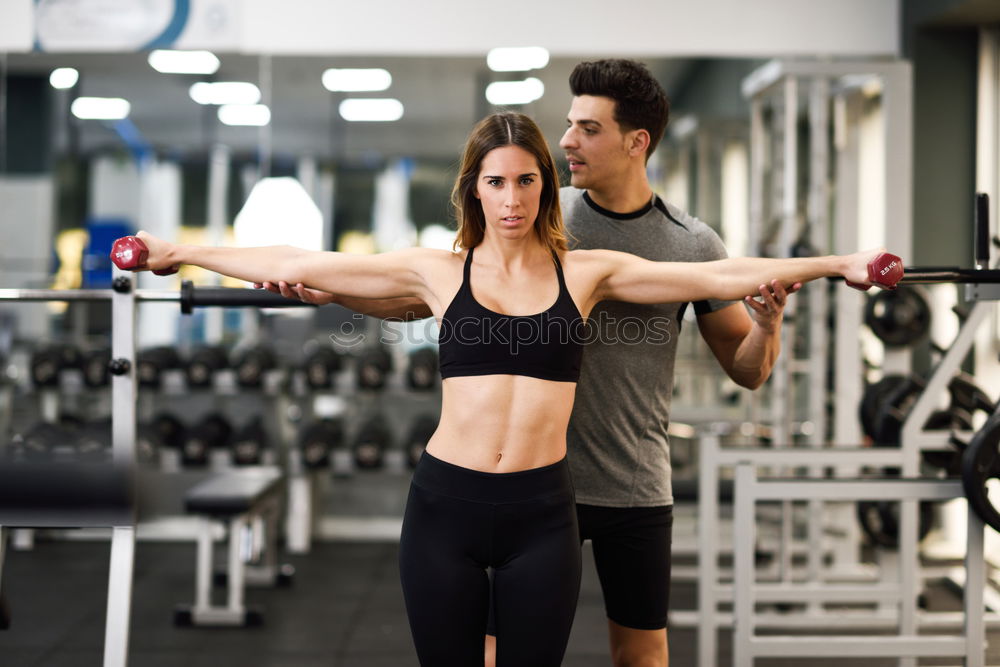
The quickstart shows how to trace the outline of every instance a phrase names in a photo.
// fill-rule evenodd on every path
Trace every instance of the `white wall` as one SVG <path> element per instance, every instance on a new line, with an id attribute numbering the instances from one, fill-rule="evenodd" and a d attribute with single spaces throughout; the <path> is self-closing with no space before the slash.
<path id="1" fill-rule="evenodd" d="M 51 176 L 12 176 L 0 177 L 0 243 L 0 286 L 7 288 L 44 288 L 49 286 L 51 279 L 50 265 L 52 259 L 55 189 Z M 49 334 L 48 312 L 44 303 L 13 304 L 6 301 L 0 308 L 4 312 L 15 313 L 18 321 L 18 335 L 26 339 L 41 338 Z"/>
<path id="2" fill-rule="evenodd" d="M 542 45 L 558 56 L 604 55 L 665 56 L 892 55 L 900 54 L 900 0 L 639 0 L 610 5 L 604 0 L 584 0 L 506 5 L 449 0 L 416 3 L 411 0 L 243 0 L 191 0 L 191 13 L 186 30 L 177 42 L 187 48 L 198 46 L 251 53 L 264 52 L 283 54 L 479 55 L 496 45 Z M 101 22 L 121 26 L 121 12 L 136 14 L 141 6 L 124 0 L 79 0 L 59 7 L 60 12 L 79 11 L 79 17 L 64 17 L 57 28 L 65 38 L 73 25 L 85 25 L 96 50 L 107 50 L 111 39 L 92 40 Z M 34 35 L 32 0 L 4 0 L 0 28 L 0 50 L 21 51 L 29 49 Z M 161 23 L 173 3 L 161 0 L 147 8 Z M 143 23 L 137 15 L 129 24 Z M 78 41 L 73 50 L 82 50 Z"/>
<path id="3" fill-rule="evenodd" d="M 31 50 L 33 38 L 33 0 L 4 0 L 0 9 L 0 51 L 22 52 Z"/>

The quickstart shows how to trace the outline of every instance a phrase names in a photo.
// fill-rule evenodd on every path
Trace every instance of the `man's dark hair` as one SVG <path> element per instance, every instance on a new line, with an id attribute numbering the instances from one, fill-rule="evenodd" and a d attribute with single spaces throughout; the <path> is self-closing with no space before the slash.
<path id="1" fill-rule="evenodd" d="M 579 63 L 571 73 L 569 81 L 573 96 L 589 95 L 606 97 L 615 101 L 614 120 L 626 131 L 644 129 L 650 134 L 650 143 L 646 156 L 647 160 L 661 140 L 669 118 L 669 101 L 663 88 L 643 63 L 626 59 L 604 59 L 596 61 Z"/>

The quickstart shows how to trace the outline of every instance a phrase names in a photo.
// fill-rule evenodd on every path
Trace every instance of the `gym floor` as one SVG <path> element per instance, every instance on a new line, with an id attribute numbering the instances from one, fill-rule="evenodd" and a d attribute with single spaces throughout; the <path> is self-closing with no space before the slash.
<path id="1" fill-rule="evenodd" d="M 342 542 L 315 543 L 311 554 L 284 558 L 298 570 L 292 588 L 247 589 L 248 603 L 264 608 L 264 625 L 255 628 L 225 629 L 175 628 L 172 622 L 173 606 L 193 599 L 195 547 L 193 543 L 139 542 L 136 554 L 129 663 L 141 667 L 217 667 L 228 665 L 299 667 L 399 667 L 417 664 L 410 640 L 397 574 L 397 545 L 392 542 Z M 100 665 L 102 657 L 109 543 L 100 541 L 38 541 L 32 551 L 9 551 L 3 575 L 12 615 L 12 628 L 0 632 L 0 664 L 9 667 L 81 667 Z M 578 611 L 564 665 L 585 667 L 610 665 L 600 591 L 589 550 L 585 547 L 585 570 Z M 677 628 L 671 632 L 672 667 L 695 666 L 695 631 Z M 682 582 L 674 585 L 674 609 L 694 608 L 695 586 Z M 930 608 L 959 608 L 959 603 L 951 593 L 939 591 L 931 593 Z M 987 664 L 1000 664 L 1000 630 L 991 632 Z M 728 664 L 731 658 L 728 631 L 719 634 L 719 665 Z M 801 660 L 758 660 L 757 667 L 791 667 Z M 889 667 L 893 660 L 859 660 L 848 663 L 858 667 Z M 845 659 L 808 660 L 810 667 L 844 665 Z M 920 665 L 947 665 L 955 662 L 927 660 Z"/>

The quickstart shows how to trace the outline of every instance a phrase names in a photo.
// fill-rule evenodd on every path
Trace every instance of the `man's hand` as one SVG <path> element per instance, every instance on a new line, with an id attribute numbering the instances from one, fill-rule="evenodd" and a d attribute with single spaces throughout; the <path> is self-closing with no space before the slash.
<path id="1" fill-rule="evenodd" d="M 797 283 L 785 289 L 779 281 L 774 280 L 768 285 L 759 286 L 760 299 L 748 296 L 743 300 L 751 310 L 751 315 L 755 325 L 765 332 L 772 333 L 776 331 L 782 322 L 783 310 L 787 303 L 787 297 L 796 292 L 802 287 L 802 283 Z"/>
<path id="2" fill-rule="evenodd" d="M 259 289 L 262 288 L 290 299 L 296 299 L 305 303 L 319 306 L 331 304 L 336 301 L 335 295 L 324 291 L 307 288 L 306 289 L 302 283 L 298 283 L 293 286 L 284 281 L 280 281 L 276 284 L 268 281 L 263 283 L 254 283 L 254 287 Z"/>

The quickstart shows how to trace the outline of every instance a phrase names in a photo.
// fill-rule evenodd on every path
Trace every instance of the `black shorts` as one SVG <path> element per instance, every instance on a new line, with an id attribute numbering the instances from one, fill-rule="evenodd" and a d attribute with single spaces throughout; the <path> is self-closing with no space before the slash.
<path id="1" fill-rule="evenodd" d="M 630 628 L 646 630 L 658 630 L 666 627 L 669 602 L 671 561 L 672 505 L 646 508 L 618 508 L 576 504 L 581 541 L 591 539 L 596 567 L 604 597 L 607 617 L 615 623 Z"/>
<path id="2" fill-rule="evenodd" d="M 576 504 L 581 542 L 588 539 L 592 542 L 594 558 L 603 593 L 607 618 L 622 626 L 642 630 L 658 630 L 667 627 L 667 611 L 669 606 L 672 530 L 672 505 L 646 508 L 618 508 Z M 497 636 L 496 627 L 491 605 L 487 634 Z"/>

